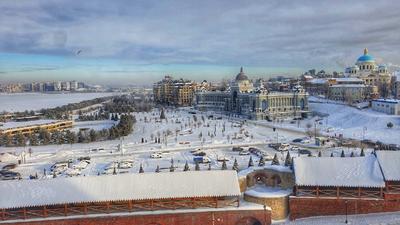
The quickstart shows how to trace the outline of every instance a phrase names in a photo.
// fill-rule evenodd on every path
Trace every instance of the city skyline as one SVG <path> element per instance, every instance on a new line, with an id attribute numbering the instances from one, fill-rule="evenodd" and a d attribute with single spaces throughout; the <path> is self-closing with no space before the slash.
<path id="1" fill-rule="evenodd" d="M 0 76 L 2 81 L 17 81 L 73 80 L 92 81 L 101 84 L 152 83 L 167 74 L 195 80 L 218 80 L 232 77 L 242 65 L 250 78 L 280 75 L 294 76 L 311 69 L 343 72 L 345 67 L 353 64 L 364 48 L 368 48 L 379 64 L 384 62 L 394 71 L 400 63 L 398 34 L 400 29 L 397 25 L 399 17 L 395 7 L 399 3 L 395 1 L 353 1 L 350 8 L 347 1 L 324 2 L 316 1 L 293 2 L 277 1 L 268 2 L 258 1 L 217 1 L 190 2 L 186 1 L 160 2 L 152 1 L 119 1 L 115 3 L 94 1 L 77 2 L 61 1 L 56 3 L 48 1 L 1 1 L 0 6 L 2 13 L 0 17 Z"/>

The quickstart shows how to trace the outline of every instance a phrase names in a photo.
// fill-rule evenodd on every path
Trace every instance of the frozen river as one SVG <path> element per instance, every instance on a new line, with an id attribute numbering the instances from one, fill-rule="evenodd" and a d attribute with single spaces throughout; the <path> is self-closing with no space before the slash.
<path id="1" fill-rule="evenodd" d="M 8 112 L 12 112 L 30 110 L 39 110 L 43 108 L 53 108 L 59 106 L 65 105 L 70 103 L 74 103 L 95 98 L 114 95 L 118 93 L 111 93 L 56 93 L 52 94 L 36 93 L 26 93 L 4 94 L 0 94 L 0 112 L 6 111 Z"/>

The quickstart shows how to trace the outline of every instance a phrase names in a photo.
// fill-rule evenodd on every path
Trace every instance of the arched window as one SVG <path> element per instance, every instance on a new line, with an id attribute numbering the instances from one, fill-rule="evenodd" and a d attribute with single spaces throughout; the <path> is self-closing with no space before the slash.
<path id="1" fill-rule="evenodd" d="M 267 100 L 263 100 L 262 103 L 262 110 L 264 111 L 268 108 L 268 104 Z"/>

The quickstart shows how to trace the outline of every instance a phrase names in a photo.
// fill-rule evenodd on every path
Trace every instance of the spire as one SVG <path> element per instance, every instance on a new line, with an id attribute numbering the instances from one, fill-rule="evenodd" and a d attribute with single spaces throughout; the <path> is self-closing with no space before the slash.
<path id="1" fill-rule="evenodd" d="M 240 68 L 240 73 L 243 73 L 243 67 Z"/>
<path id="2" fill-rule="evenodd" d="M 364 50 L 364 55 L 367 55 L 368 53 L 368 49 L 366 47 Z"/>

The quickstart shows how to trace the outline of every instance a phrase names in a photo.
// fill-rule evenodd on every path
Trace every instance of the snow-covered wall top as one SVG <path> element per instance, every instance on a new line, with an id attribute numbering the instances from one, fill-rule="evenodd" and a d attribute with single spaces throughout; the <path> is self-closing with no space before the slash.
<path id="1" fill-rule="evenodd" d="M 3 193 L 0 199 L 0 209 L 12 208 L 72 203 L 95 202 L 107 201 L 130 200 L 161 199 L 172 198 L 240 196 L 240 190 L 237 176 L 235 171 L 228 170 L 226 171 L 191 171 L 183 172 L 128 174 L 85 177 L 61 178 L 42 180 L 27 180 L 0 182 L 0 193 Z"/>
<path id="2" fill-rule="evenodd" d="M 298 157 L 294 159 L 294 168 L 296 185 L 303 186 L 323 186 L 346 187 L 385 187 L 384 179 L 377 160 L 374 155 L 369 155 L 364 157 L 349 157 L 345 158 L 339 157 Z"/>
<path id="3" fill-rule="evenodd" d="M 382 169 L 383 174 L 386 181 L 400 181 L 400 152 L 396 151 L 377 151 L 376 154 L 379 162 Z"/>

